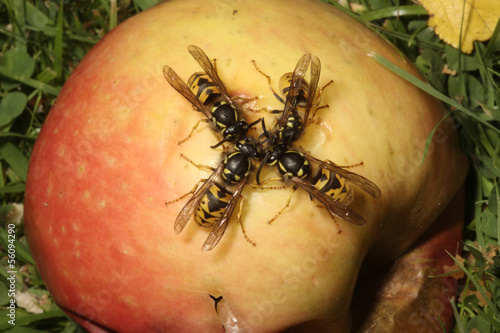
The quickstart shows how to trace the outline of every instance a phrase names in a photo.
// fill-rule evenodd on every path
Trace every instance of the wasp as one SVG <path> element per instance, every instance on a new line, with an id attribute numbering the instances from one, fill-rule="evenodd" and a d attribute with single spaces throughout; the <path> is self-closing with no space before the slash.
<path id="1" fill-rule="evenodd" d="M 284 102 L 272 88 L 270 81 L 270 77 L 263 73 L 256 67 L 257 70 L 267 77 L 269 85 L 275 96 L 285 104 L 281 116 L 274 126 L 274 130 L 268 131 L 265 128 L 265 122 L 262 118 L 262 127 L 264 131 L 262 135 L 268 138 L 262 142 L 269 142 L 269 147 L 259 167 L 256 177 L 257 183 L 260 184 L 260 174 L 263 167 L 266 163 L 271 164 L 273 159 L 277 160 L 276 153 L 284 150 L 303 133 L 303 125 L 307 120 L 311 109 L 314 104 L 321 68 L 320 59 L 306 52 L 299 60 L 293 72 L 284 74 L 281 79 L 282 91 L 286 99 Z M 310 63 L 311 64 L 310 81 L 309 85 L 304 78 Z M 299 105 L 304 111 L 304 121 L 298 113 Z"/>
<path id="2" fill-rule="evenodd" d="M 286 204 L 269 223 L 276 219 L 283 211 L 289 207 L 291 198 L 295 190 L 300 187 L 307 192 L 312 200 L 321 203 L 329 212 L 336 225 L 339 232 L 341 231 L 336 218 L 340 218 L 348 222 L 358 225 L 362 225 L 366 223 L 363 217 L 348 207 L 353 199 L 352 183 L 367 193 L 377 199 L 381 196 L 380 189 L 371 181 L 355 173 L 345 170 L 347 168 L 361 165 L 362 163 L 349 166 L 339 166 L 330 161 L 323 161 L 312 156 L 291 148 L 291 144 L 300 137 L 304 126 L 308 121 L 311 109 L 319 104 L 322 92 L 332 81 L 328 83 L 316 93 L 321 70 L 321 64 L 320 59 L 306 52 L 299 60 L 293 72 L 284 74 L 280 80 L 280 88 L 284 96 L 286 96 L 285 105 L 281 116 L 270 132 L 266 129 L 264 120 L 262 120 L 263 135 L 268 143 L 267 151 L 258 169 L 256 176 L 257 183 L 260 184 L 260 173 L 265 164 L 278 167 L 281 178 L 271 178 L 265 181 L 280 180 L 290 180 L 294 185 L 291 193 Z M 269 85 L 275 96 L 282 102 L 284 102 L 272 88 L 269 77 L 257 68 L 254 62 L 256 69 L 267 77 Z M 310 64 L 310 82 L 308 83 L 304 78 Z M 318 167 L 313 175 L 312 163 Z M 303 113 L 302 119 L 299 113 L 300 109 Z"/>
<path id="3" fill-rule="evenodd" d="M 202 251 L 210 251 L 218 244 L 224 233 L 240 198 L 243 190 L 248 182 L 248 176 L 252 168 L 252 159 L 257 159 L 262 157 L 262 151 L 260 147 L 253 139 L 246 137 L 235 142 L 235 151 L 228 154 L 207 179 L 203 179 L 198 182 L 193 190 L 174 200 L 165 203 L 167 205 L 180 200 L 188 195 L 192 194 L 192 196 L 177 216 L 174 226 L 175 234 L 179 234 L 193 216 L 196 222 L 203 227 L 211 227 L 212 229 L 202 247 Z M 255 247 L 255 243 L 248 238 L 240 221 L 244 237 Z M 227 189 L 228 186 L 236 186 L 235 190 L 232 192 Z M 186 158 L 190 162 L 199 168 L 199 165 Z M 222 178 L 223 183 L 218 182 L 218 178 Z M 241 199 L 240 210 L 243 202 Z"/>
<path id="4" fill-rule="evenodd" d="M 328 160 L 323 161 L 312 156 L 290 148 L 283 144 L 278 144 L 269 148 L 268 153 L 268 159 L 267 163 L 278 168 L 281 178 L 271 178 L 265 181 L 282 180 L 289 180 L 294 184 L 286 205 L 267 223 L 271 223 L 289 207 L 291 198 L 295 190 L 299 187 L 305 190 L 309 194 L 311 199 L 320 203 L 327 209 L 335 223 L 340 234 L 341 230 L 335 218 L 340 218 L 355 225 L 362 225 L 366 223 L 365 219 L 347 206 L 353 201 L 353 191 L 351 185 L 353 184 L 376 199 L 381 198 L 381 191 L 373 182 L 355 173 L 346 170 L 346 168 L 362 165 L 362 163 L 349 166 L 340 166 Z M 317 167 L 316 171 L 313 175 L 313 162 Z"/>
<path id="5" fill-rule="evenodd" d="M 259 69 L 254 60 L 253 64 L 258 71 L 267 78 L 268 84 L 275 97 L 284 105 L 284 110 L 273 110 L 272 113 L 282 113 L 280 118 L 276 123 L 273 132 L 275 135 L 272 142 L 277 143 L 288 144 L 298 139 L 302 133 L 305 124 L 307 123 L 311 109 L 319 104 L 323 90 L 334 81 L 330 81 L 317 92 L 321 69 L 321 63 L 318 57 L 306 52 L 299 60 L 293 72 L 283 74 L 280 80 L 280 89 L 283 95 L 286 99 L 284 100 L 276 93 L 272 86 L 270 77 Z M 310 64 L 310 79 L 308 83 L 305 78 L 306 72 Z M 303 111 L 303 118 L 298 114 L 299 109 Z M 326 105 L 319 108 L 328 106 Z"/>
<path id="6" fill-rule="evenodd" d="M 163 71 L 164 76 L 168 83 L 191 103 L 195 108 L 206 116 L 207 120 L 213 123 L 222 133 L 223 139 L 210 148 L 216 148 L 226 142 L 234 142 L 246 136 L 249 128 L 260 122 L 260 119 L 248 125 L 245 119 L 240 118 L 239 111 L 233 102 L 217 72 L 216 68 L 205 53 L 198 47 L 193 45 L 189 45 L 188 50 L 205 72 L 195 72 L 188 80 L 189 86 L 177 75 L 173 69 L 168 66 L 164 66 Z M 199 121 L 186 139 L 180 141 L 179 144 L 187 140 L 197 128 Z"/>

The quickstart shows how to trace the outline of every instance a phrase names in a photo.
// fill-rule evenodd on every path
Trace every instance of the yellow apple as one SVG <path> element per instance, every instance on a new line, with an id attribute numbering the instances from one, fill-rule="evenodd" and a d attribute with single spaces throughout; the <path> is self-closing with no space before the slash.
<path id="1" fill-rule="evenodd" d="M 416 76 L 414 67 L 391 46 L 362 25 L 327 4 L 311 0 L 279 0 L 228 1 L 168 0 L 120 24 L 92 49 L 65 84 L 40 133 L 30 163 L 25 205 L 26 229 L 33 256 L 43 278 L 58 305 L 90 331 L 148 332 L 223 332 L 222 324 L 228 332 L 276 332 L 296 328 L 348 333 L 351 326 L 350 305 L 358 273 L 364 260 L 376 267 L 398 258 L 425 232 L 458 191 L 468 170 L 452 122 L 442 122 L 423 161 L 426 138 L 445 113 L 441 104 L 374 61 L 370 55 L 379 54 Z M 251 121 L 264 117 L 269 128 L 278 116 L 260 108 L 284 109 L 253 64 L 270 76 L 276 91 L 282 74 L 293 71 L 298 59 L 308 51 L 319 58 L 322 64 L 319 86 L 335 81 L 323 91 L 321 103 L 330 107 L 319 109 L 294 147 L 315 157 L 341 165 L 364 164 L 350 169 L 377 184 L 383 194 L 378 201 L 354 186 L 355 199 L 350 208 L 363 216 L 367 223 L 360 226 L 338 219 L 341 234 L 325 208 L 314 204 L 304 190 L 296 190 L 288 207 L 270 226 L 267 222 L 286 204 L 289 190 L 262 190 L 249 185 L 244 188 L 240 216 L 248 236 L 257 246 L 246 241 L 234 215 L 218 245 L 210 252 L 199 251 L 209 232 L 191 220 L 178 236 L 174 231 L 174 220 L 189 198 L 164 205 L 190 191 L 200 179 L 206 179 L 211 172 L 188 162 L 181 154 L 201 165 L 216 167 L 228 152 L 210 147 L 218 142 L 207 124 L 202 124 L 185 143 L 177 145 L 204 116 L 164 80 L 162 69 L 165 64 L 174 69 L 183 80 L 202 69 L 187 51 L 187 45 L 196 45 L 216 60 L 217 70 L 231 95 L 257 99 L 242 105 L 240 115 Z M 265 167 L 263 177 L 278 177 L 277 169 Z M 262 131 L 259 124 L 248 132 L 257 139 Z M 248 183 L 255 184 L 255 168 Z"/>

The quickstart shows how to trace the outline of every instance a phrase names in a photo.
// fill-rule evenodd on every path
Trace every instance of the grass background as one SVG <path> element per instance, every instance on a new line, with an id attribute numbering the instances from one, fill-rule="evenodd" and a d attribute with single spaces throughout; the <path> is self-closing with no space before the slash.
<path id="1" fill-rule="evenodd" d="M 156 4 L 158 0 L 94 0 L 90 1 L 76 0 L 0 0 L 0 264 L 0 331 L 15 332 L 82 332 L 53 302 L 38 274 L 23 235 L 22 205 L 29 158 L 33 145 L 45 118 L 62 86 L 72 71 L 94 44 L 121 21 Z M 498 250 L 500 235 L 500 87 L 500 24 L 498 24 L 491 39 L 485 42 L 475 42 L 474 53 L 466 55 L 441 41 L 427 25 L 428 15 L 421 6 L 411 1 L 371 0 L 341 1 L 341 6 L 334 0 L 324 0 L 340 8 L 381 34 L 414 62 L 430 84 L 421 87 L 448 105 L 449 114 L 458 124 L 463 149 L 470 159 L 472 167 L 467 180 L 467 211 L 463 258 L 457 257 L 457 270 L 463 271 L 462 292 L 453 303 L 456 321 L 454 332 L 500 332 L 500 256 Z M 15 328 L 7 323 L 8 287 L 8 241 L 9 226 L 13 224 L 16 236 L 16 260 L 18 303 Z M 398 70 L 382 58 L 375 57 L 390 70 Z M 415 84 L 420 84 L 407 74 L 397 73 Z"/>

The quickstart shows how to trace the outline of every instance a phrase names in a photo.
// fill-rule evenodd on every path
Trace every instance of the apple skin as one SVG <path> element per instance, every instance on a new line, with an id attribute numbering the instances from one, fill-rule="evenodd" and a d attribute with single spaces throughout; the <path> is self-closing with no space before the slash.
<path id="1" fill-rule="evenodd" d="M 387 43 L 330 5 L 308 0 L 286 0 L 223 1 L 180 0 L 164 2 L 125 21 L 103 38 L 72 73 L 48 116 L 37 141 L 30 162 L 25 201 L 26 232 L 35 262 L 56 303 L 90 331 L 223 332 L 221 322 L 229 332 L 278 332 L 294 327 L 321 327 L 324 332 L 348 332 L 350 328 L 350 301 L 362 262 L 381 266 L 403 254 L 429 227 L 462 185 L 468 166 L 460 150 L 453 124 L 445 121 L 438 128 L 425 162 L 421 163 L 426 138 L 444 114 L 440 103 L 376 63 L 369 54 L 378 53 L 418 77 L 418 72 Z M 191 220 L 180 235 L 173 233 L 174 220 L 187 199 L 165 207 L 165 203 L 189 191 L 201 179 L 210 175 L 179 157 L 181 153 L 200 164 L 214 166 L 222 160 L 221 151 L 208 148 L 217 142 L 209 129 L 197 131 L 185 144 L 178 145 L 202 116 L 163 79 L 162 67 L 169 64 L 184 80 L 201 69 L 186 50 L 188 44 L 197 45 L 217 61 L 218 72 L 231 94 L 259 98 L 254 107 L 283 108 L 270 91 L 264 77 L 254 69 L 251 59 L 272 78 L 276 90 L 281 74 L 292 71 L 301 55 L 309 51 L 322 60 L 320 86 L 333 79 L 335 83 L 324 91 L 322 102 L 330 106 L 320 110 L 296 145 L 316 157 L 344 165 L 364 162 L 363 166 L 351 169 L 378 184 L 383 196 L 377 201 L 356 188 L 353 208 L 368 221 L 363 227 L 340 221 L 340 235 L 326 210 L 314 206 L 305 191 L 296 191 L 290 206 L 270 227 L 267 223 L 285 203 L 290 191 L 245 189 L 241 216 L 248 235 L 258 246 L 252 247 L 244 238 L 234 219 L 216 249 L 206 253 L 199 250 L 209 232 Z M 267 125 L 277 116 L 243 110 L 249 122 L 265 115 Z M 223 296 L 217 311 L 210 296 Z M 276 170 L 265 168 L 264 177 L 276 176 Z M 249 134 L 258 137 L 259 126 Z"/>

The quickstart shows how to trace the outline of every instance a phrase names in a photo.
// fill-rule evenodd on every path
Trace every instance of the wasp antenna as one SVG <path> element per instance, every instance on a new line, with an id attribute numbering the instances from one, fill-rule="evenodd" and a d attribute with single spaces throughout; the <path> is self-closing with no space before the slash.
<path id="1" fill-rule="evenodd" d="M 194 162 L 192 160 L 182 153 L 181 152 L 180 157 L 188 161 L 189 162 Z"/>
<path id="2" fill-rule="evenodd" d="M 271 142 L 271 146 L 274 142 L 275 138 L 274 133 L 271 132 L 266 129 L 264 118 L 260 118 L 262 119 L 262 126 L 263 132 L 259 137 L 260 140 L 264 135 L 267 138 L 258 144 L 261 145 L 267 142 Z"/>
<path id="3" fill-rule="evenodd" d="M 259 142 L 258 145 L 261 146 L 270 140 L 268 139 L 270 138 L 266 138 L 265 140 Z M 261 134 L 259 137 L 260 140 L 264 134 Z"/>
<path id="4" fill-rule="evenodd" d="M 249 129 L 250 128 L 262 121 L 263 121 L 264 118 L 262 118 L 264 117 L 260 118 L 253 122 L 249 124 L 248 125 Z"/>
<path id="5" fill-rule="evenodd" d="M 229 141 L 229 138 L 227 137 L 217 143 L 216 145 L 210 146 L 210 148 L 215 149 L 217 148 L 226 142 Z"/>
<path id="6" fill-rule="evenodd" d="M 263 134 L 265 135 L 267 139 L 270 139 L 270 132 L 266 129 L 265 120 L 264 118 L 260 118 L 262 119 L 262 125 L 261 125 L 263 130 Z"/>
<path id="7" fill-rule="evenodd" d="M 256 174 L 256 178 L 257 184 L 261 185 L 260 184 L 260 174 L 263 167 L 267 161 L 269 157 L 269 150 L 264 157 L 258 169 Z"/>

